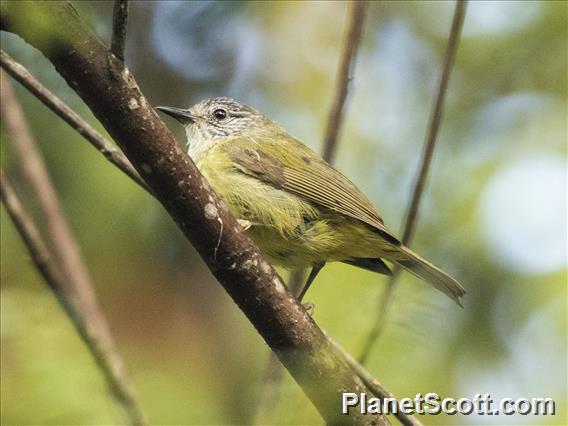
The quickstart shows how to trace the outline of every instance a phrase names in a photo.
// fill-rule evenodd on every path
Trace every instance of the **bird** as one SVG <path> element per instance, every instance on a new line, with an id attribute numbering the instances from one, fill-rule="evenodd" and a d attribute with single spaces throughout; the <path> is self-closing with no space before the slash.
<path id="1" fill-rule="evenodd" d="M 385 224 L 383 219 L 374 206 L 350 180 L 308 147 L 288 133 L 277 123 L 254 108 L 227 97 L 207 98 L 188 109 L 163 106 L 155 108 L 174 118 L 184 126 L 188 145 L 188 154 L 204 177 L 271 263 L 288 269 L 311 268 L 311 272 L 298 297 L 300 301 L 325 264 L 331 262 L 341 262 L 380 274 L 393 275 L 385 260 L 406 270 L 445 294 L 460 306 L 465 290 L 457 280 L 404 245 Z"/>

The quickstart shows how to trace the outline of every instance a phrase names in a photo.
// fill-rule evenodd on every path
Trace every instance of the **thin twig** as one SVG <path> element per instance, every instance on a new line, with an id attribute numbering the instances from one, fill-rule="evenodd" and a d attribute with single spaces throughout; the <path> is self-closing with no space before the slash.
<path id="1" fill-rule="evenodd" d="M 422 152 L 418 175 L 413 186 L 411 201 L 406 216 L 402 240 L 403 244 L 408 245 L 411 240 L 415 230 L 419 205 L 423 194 L 424 188 L 428 175 L 443 114 L 444 105 L 451 72 L 454 64 L 458 45 L 465 16 L 467 0 L 458 0 L 456 3 L 453 20 L 445 55 L 442 73 L 437 90 L 434 106 L 429 121 L 428 128 Z"/>
<path id="2" fill-rule="evenodd" d="M 24 115 L 4 72 L 0 71 L 0 108 L 2 121 L 9 135 L 9 140 L 14 149 L 14 157 L 26 181 L 38 204 L 41 214 L 45 218 L 48 241 L 63 278 L 59 289 L 62 296 L 72 301 L 90 330 L 92 338 L 85 343 L 97 346 L 98 354 L 104 357 L 111 374 L 104 373 L 108 380 L 108 385 L 119 402 L 129 414 L 133 423 L 140 424 L 142 420 L 142 415 L 125 376 L 123 362 L 113 342 L 106 319 L 100 307 L 86 267 L 80 256 L 77 244 L 69 227 L 48 173 L 27 125 Z M 90 348 L 94 354 L 94 348 Z"/>
<path id="3" fill-rule="evenodd" d="M 43 241 L 40 234 L 31 217 L 27 214 L 3 171 L 0 168 L 0 197 L 17 230 L 24 242 L 34 263 L 75 327 L 78 333 L 88 348 L 105 377 L 115 396 L 127 411 L 134 425 L 142 425 L 146 423 L 134 400 L 130 390 L 125 385 L 124 378 L 117 377 L 113 362 L 109 358 L 100 341 L 95 335 L 83 312 L 70 296 L 67 290 L 66 279 L 55 258 L 51 256 L 51 252 Z"/>
<path id="4" fill-rule="evenodd" d="M 15 96 L 4 72 L 0 70 L 0 110 L 2 121 L 9 135 L 8 140 L 14 149 L 15 159 L 40 208 L 42 214 L 45 218 L 48 237 L 54 250 L 54 254 L 65 277 L 64 285 L 67 292 L 82 305 L 94 304 L 96 299 L 93 292 L 87 270 L 79 256 L 77 247 L 62 210 L 55 191 L 51 183 L 48 173 L 28 127 L 20 105 Z"/>
<path id="5" fill-rule="evenodd" d="M 416 225 L 418 212 L 432 159 L 443 113 L 443 108 L 450 76 L 454 62 L 466 12 L 467 0 L 458 0 L 455 5 L 455 9 L 452 24 L 444 58 L 442 73 L 439 80 L 433 107 L 429 120 L 417 175 L 412 190 L 412 195 L 405 218 L 402 243 L 408 246 L 412 239 Z M 382 296 L 377 318 L 369 335 L 359 359 L 362 364 L 366 361 L 372 348 L 384 329 L 386 317 L 391 305 L 398 276 L 400 272 L 400 268 L 396 266 Z"/>
<path id="6" fill-rule="evenodd" d="M 322 156 L 328 163 L 333 163 L 336 150 L 338 134 L 341 125 L 347 96 L 349 92 L 349 84 L 352 80 L 356 56 L 360 42 L 362 33 L 365 14 L 366 14 L 367 2 L 360 0 L 355 0 L 348 3 L 348 11 L 346 17 L 346 29 L 340 54 L 340 60 L 338 66 L 335 93 L 329 113 L 324 140 Z"/>
<path id="7" fill-rule="evenodd" d="M 362 34 L 367 5 L 365 1 L 355 0 L 349 2 L 346 14 L 342 45 L 340 49 L 339 59 L 333 99 L 326 127 L 322 151 L 322 157 L 332 164 L 336 150 L 338 135 L 342 122 L 346 99 L 349 91 L 349 85 L 352 80 L 356 57 Z M 269 357 L 261 385 L 261 397 L 258 404 L 259 411 L 273 409 L 276 405 L 280 395 L 279 391 L 283 370 L 278 358 L 271 353 Z M 306 277 L 305 270 L 301 269 L 291 271 L 288 282 L 288 286 L 291 292 L 296 295 L 301 289 Z"/>
<path id="8" fill-rule="evenodd" d="M 112 163 L 120 169 L 142 188 L 151 193 L 151 191 L 123 153 L 116 146 L 106 139 L 89 124 L 61 100 L 41 84 L 38 80 L 33 77 L 25 67 L 15 61 L 4 51 L 0 51 L 0 64 L 5 71 L 21 84 L 50 109 L 86 139 L 102 154 Z"/>
<path id="9" fill-rule="evenodd" d="M 113 12 L 113 26 L 111 44 L 111 52 L 122 62 L 124 62 L 128 19 L 129 5 L 128 0 L 115 0 Z"/>
<path id="10" fill-rule="evenodd" d="M 347 362 L 365 384 L 375 397 L 382 399 L 398 400 L 392 393 L 385 388 L 383 384 L 379 381 L 367 370 L 348 352 L 326 333 L 329 341 L 343 356 Z M 422 423 L 414 416 L 403 413 L 399 410 L 393 415 L 405 426 L 422 426 Z"/>

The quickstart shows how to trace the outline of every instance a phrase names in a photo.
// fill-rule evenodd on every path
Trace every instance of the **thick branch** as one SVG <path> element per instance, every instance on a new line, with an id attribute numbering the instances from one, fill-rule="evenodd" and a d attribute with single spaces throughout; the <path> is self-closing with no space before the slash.
<path id="1" fill-rule="evenodd" d="M 105 138 L 60 99 L 52 93 L 30 74 L 27 69 L 15 61 L 7 54 L 3 51 L 0 51 L 0 63 L 3 69 L 39 99 L 45 105 L 60 117 L 93 145 L 104 156 L 144 189 L 149 192 L 149 189 L 144 181 L 121 151 Z"/>
<path id="2" fill-rule="evenodd" d="M 88 348 L 105 377 L 106 381 L 116 398 L 125 409 L 134 425 L 142 425 L 146 424 L 138 405 L 122 372 L 122 365 L 117 365 L 118 354 L 108 353 L 108 344 L 100 339 L 100 324 L 94 328 L 91 320 L 69 292 L 67 279 L 44 242 L 31 217 L 27 214 L 4 173 L 0 169 L 0 196 L 10 217 L 27 248 L 34 263 L 42 275 Z"/>
<path id="3" fill-rule="evenodd" d="M 119 144 L 136 169 L 152 189 L 156 196 L 200 254 L 213 273 L 277 355 L 329 424 L 344 422 L 386 424 L 388 420 L 379 416 L 364 417 L 354 410 L 348 419 L 340 414 L 342 392 L 367 392 L 366 388 L 303 308 L 288 291 L 277 274 L 262 258 L 256 248 L 205 181 L 189 158 L 175 142 L 172 136 L 140 91 L 133 77 L 83 25 L 76 13 L 68 4 L 60 2 L 2 2 L 2 29 L 15 32 L 44 53 L 71 86 L 87 104 L 106 129 Z M 41 25 L 35 25 L 34 19 L 41 20 Z"/>
<path id="4" fill-rule="evenodd" d="M 113 12 L 113 26 L 111 44 L 111 52 L 122 62 L 124 62 L 128 19 L 129 5 L 129 0 L 115 0 Z"/>
<path id="5" fill-rule="evenodd" d="M 450 76 L 454 62 L 466 12 L 467 0 L 457 0 L 448 42 L 445 53 L 442 72 L 436 92 L 435 99 L 428 125 L 417 175 L 412 190 L 412 195 L 405 218 L 402 242 L 405 246 L 409 246 L 416 226 L 418 212 L 432 159 L 443 113 L 443 108 Z M 387 314 L 391 305 L 395 287 L 401 267 L 396 266 L 381 298 L 381 302 L 375 323 L 367 339 L 359 360 L 364 363 L 368 357 L 372 348 L 384 329 Z"/>
<path id="6" fill-rule="evenodd" d="M 345 103 L 349 89 L 349 84 L 353 77 L 356 56 L 362 34 L 363 24 L 367 6 L 367 2 L 362 0 L 352 0 L 348 5 L 348 12 L 346 15 L 346 30 L 344 37 L 340 54 L 340 60 L 338 66 L 335 93 L 329 113 L 325 135 L 322 156 L 328 162 L 333 163 L 339 131 L 344 111 Z"/>

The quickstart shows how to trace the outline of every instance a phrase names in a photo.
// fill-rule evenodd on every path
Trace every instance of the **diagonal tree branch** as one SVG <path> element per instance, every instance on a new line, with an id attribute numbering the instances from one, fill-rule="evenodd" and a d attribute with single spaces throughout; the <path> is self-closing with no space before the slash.
<path id="1" fill-rule="evenodd" d="M 70 118 L 74 124 L 76 114 L 66 105 L 44 87 L 20 64 L 12 60 L 5 52 L 1 52 L 2 65 L 13 76 L 26 87 L 31 87 L 35 89 L 31 93 L 42 100 L 48 105 L 53 105 L 53 109 L 64 119 Z M 270 383 L 270 387 L 278 386 L 282 376 L 283 370 L 280 363 L 275 355 L 271 351 L 271 355 L 275 357 L 267 369 L 265 383 Z M 103 142 L 111 146 L 116 152 L 131 167 L 129 162 L 123 155 L 121 151 L 117 150 L 105 139 L 96 132 L 88 123 L 78 116 L 78 124 L 73 126 L 74 129 L 92 129 L 90 133 L 95 132 Z M 344 357 L 362 379 L 369 381 L 369 375 L 362 377 L 359 372 L 362 367 L 347 353 L 342 348 L 338 347 L 342 352 Z M 292 293 L 299 291 L 305 277 L 301 275 L 295 286 L 290 286 Z M 279 398 L 275 395 L 266 395 L 263 391 L 263 400 L 275 402 Z M 381 396 L 371 386 L 370 388 L 375 396 Z M 113 161 L 123 172 L 127 173 L 129 172 Z M 149 191 L 144 182 L 141 181 L 147 191 Z M 391 395 L 386 389 L 384 394 Z M 132 168 L 133 172 L 139 177 L 136 171 Z M 405 424 L 403 420 L 400 421 Z"/>
<path id="2" fill-rule="evenodd" d="M 108 345 L 100 341 L 99 324 L 95 329 L 89 318 L 85 316 L 83 308 L 73 298 L 68 289 L 67 279 L 46 245 L 43 241 L 40 234 L 31 217 L 27 214 L 4 173 L 0 169 L 0 197 L 19 234 L 22 238 L 29 252 L 34 263 L 53 292 L 59 303 L 68 316 L 91 353 L 102 372 L 114 396 L 125 409 L 133 425 L 142 425 L 147 424 L 131 392 L 130 387 L 121 371 L 117 371 L 117 355 L 108 354 Z"/>
<path id="3" fill-rule="evenodd" d="M 122 360 L 114 344 L 106 320 L 97 300 L 87 269 L 80 256 L 76 242 L 68 225 L 47 171 L 27 125 L 21 108 L 4 73 L 0 71 L 0 110 L 3 124 L 9 135 L 9 140 L 14 149 L 15 158 L 30 189 L 38 203 L 42 215 L 45 219 L 48 239 L 53 250 L 54 258 L 64 279 L 60 281 L 60 297 L 66 298 L 75 305 L 90 332 L 90 339 L 85 340 L 96 360 L 98 355 L 104 357 L 104 364 L 98 361 L 99 366 L 111 369 L 103 372 L 113 394 L 129 415 L 134 424 L 144 423 L 140 408 L 132 392 L 131 387 L 126 377 Z"/>
<path id="4" fill-rule="evenodd" d="M 351 411 L 348 417 L 340 414 L 342 392 L 348 391 L 357 393 L 369 391 L 360 380 L 302 307 L 286 289 L 280 278 L 262 258 L 257 249 L 206 182 L 188 157 L 175 142 L 171 134 L 140 91 L 134 78 L 84 26 L 76 13 L 66 2 L 10 2 L 6 1 L 1 3 L 1 29 L 15 32 L 44 53 L 71 86 L 87 104 L 116 141 L 159 200 L 200 254 L 213 273 L 260 333 L 307 395 L 325 420 L 330 423 L 389 424 L 385 416 L 364 416 L 355 410 Z"/>
<path id="5" fill-rule="evenodd" d="M 61 118 L 92 144 L 108 160 L 120 169 L 135 182 L 145 190 L 150 192 L 150 190 L 144 181 L 137 172 L 123 153 L 112 143 L 106 139 L 74 111 L 33 77 L 25 67 L 15 61 L 4 51 L 0 51 L 0 64 L 5 71 L 28 90 L 45 105 Z"/>
<path id="6" fill-rule="evenodd" d="M 113 26 L 111 44 L 111 52 L 122 62 L 124 62 L 128 19 L 129 7 L 129 0 L 115 0 L 113 12 Z"/>
<path id="7" fill-rule="evenodd" d="M 30 92 L 40 99 L 66 121 L 71 121 L 72 126 L 81 134 L 86 133 L 87 137 L 99 144 L 99 150 L 104 153 L 109 152 L 109 148 L 114 151 L 112 157 L 105 156 L 125 173 L 130 175 L 130 169 L 136 177 L 135 181 L 143 186 L 145 190 L 150 191 L 125 156 L 80 117 L 58 98 L 42 85 L 20 64 L 14 61 L 3 50 L 0 54 L 1 64 L 13 77 L 27 88 L 31 88 Z M 282 377 L 283 370 L 276 356 L 271 352 L 270 362 L 267 367 L 264 390 L 261 396 L 268 406 L 273 406 L 278 399 L 278 392 L 272 392 L 278 385 Z M 305 279 L 305 271 L 294 271 L 292 276 L 298 276 L 289 280 L 289 287 L 293 294 L 297 293 Z M 356 363 L 351 355 L 340 348 L 347 361 L 358 375 L 363 378 L 359 372 L 362 367 Z M 371 388 L 375 396 L 383 396 L 375 391 Z M 392 395 L 385 390 L 384 394 Z M 369 382 L 368 376 L 364 376 L 367 381 Z M 266 406 L 262 402 L 261 407 Z"/>
<path id="8" fill-rule="evenodd" d="M 422 198 L 430 167 L 443 114 L 443 109 L 451 72 L 455 59 L 466 11 L 467 0 L 456 0 L 452 24 L 443 62 L 442 73 L 439 80 L 434 103 L 428 125 L 417 175 L 413 186 L 411 198 L 405 218 L 402 242 L 405 246 L 409 246 L 415 230 L 420 202 Z M 398 276 L 400 272 L 400 267 L 396 266 L 381 297 L 381 301 L 376 320 L 367 338 L 359 359 L 361 363 L 365 363 L 371 351 L 381 334 L 386 323 L 386 318 L 391 305 Z"/>

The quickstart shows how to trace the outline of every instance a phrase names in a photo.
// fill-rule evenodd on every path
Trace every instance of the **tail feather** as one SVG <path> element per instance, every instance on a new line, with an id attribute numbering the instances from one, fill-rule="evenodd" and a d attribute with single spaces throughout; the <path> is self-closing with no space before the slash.
<path id="1" fill-rule="evenodd" d="M 431 285 L 448 296 L 460 306 L 463 307 L 459 299 L 465 294 L 465 290 L 458 281 L 429 262 L 418 255 L 407 247 L 401 245 L 400 252 L 406 257 L 401 259 L 393 259 L 393 261 L 409 272 L 431 284 Z"/>
<path id="2" fill-rule="evenodd" d="M 373 272 L 375 272 L 389 276 L 392 276 L 392 272 L 386 264 L 379 258 L 354 258 L 354 259 L 342 261 L 345 263 L 367 270 Z"/>

